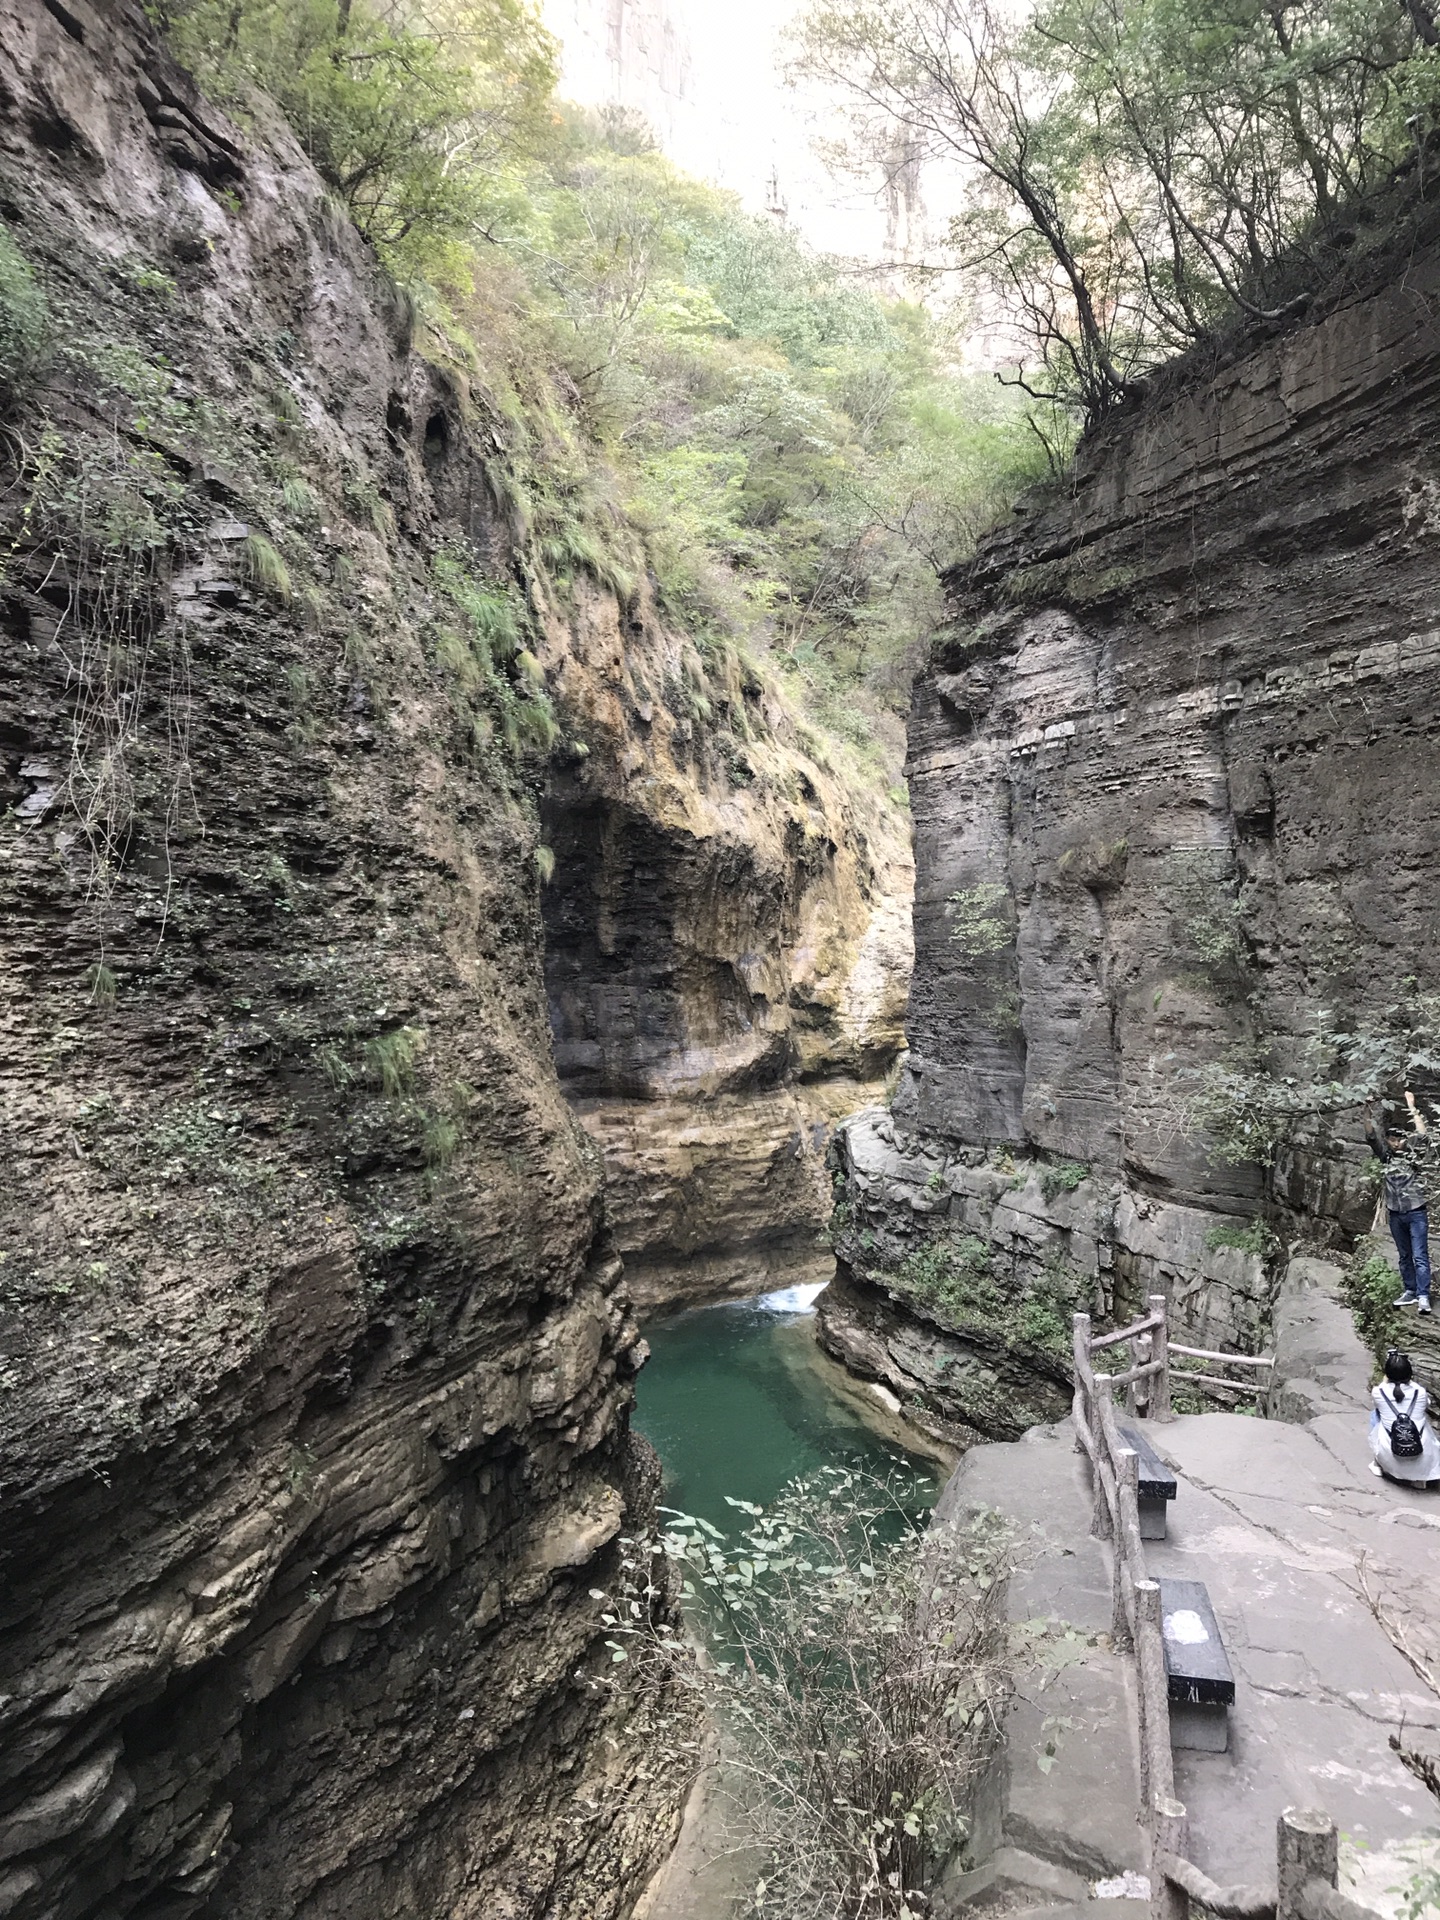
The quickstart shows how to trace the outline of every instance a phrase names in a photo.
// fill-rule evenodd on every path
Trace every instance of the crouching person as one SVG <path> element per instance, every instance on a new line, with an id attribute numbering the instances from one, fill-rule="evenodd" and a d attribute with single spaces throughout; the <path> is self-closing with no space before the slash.
<path id="1" fill-rule="evenodd" d="M 1428 1420 L 1428 1397 L 1426 1390 L 1413 1382 L 1411 1360 L 1402 1352 L 1391 1348 L 1384 1363 L 1385 1381 L 1374 1388 L 1370 1432 L 1373 1472 L 1395 1481 L 1418 1485 L 1440 1479 L 1440 1444 Z"/>

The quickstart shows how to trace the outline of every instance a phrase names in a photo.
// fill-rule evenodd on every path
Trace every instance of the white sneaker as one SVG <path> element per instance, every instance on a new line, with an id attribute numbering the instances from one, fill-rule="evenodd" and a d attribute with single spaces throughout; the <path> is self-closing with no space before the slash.
<path id="1" fill-rule="evenodd" d="M 1426 1315 L 1430 1314 L 1432 1308 L 1428 1296 L 1419 1298 L 1417 1303 L 1419 1313 Z"/>
<path id="2" fill-rule="evenodd" d="M 1416 1293 L 1406 1290 L 1393 1303 L 1394 1307 L 1404 1307 L 1418 1304 Z"/>

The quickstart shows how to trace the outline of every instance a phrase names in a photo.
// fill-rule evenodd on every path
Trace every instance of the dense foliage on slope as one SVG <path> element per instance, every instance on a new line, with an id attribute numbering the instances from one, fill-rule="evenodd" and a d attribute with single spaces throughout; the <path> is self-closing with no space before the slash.
<path id="1" fill-rule="evenodd" d="M 446 356 L 496 402 L 508 426 L 495 462 L 495 487 L 532 559 L 550 578 L 589 569 L 627 594 L 648 571 L 666 614 L 698 640 L 721 685 L 742 653 L 787 675 L 819 724 L 893 782 L 910 659 L 939 621 L 938 569 L 960 557 L 1000 501 L 1044 467 L 1044 452 L 1010 393 L 955 372 L 952 335 L 926 311 L 857 286 L 785 231 L 671 167 L 623 114 L 588 120 L 555 104 L 553 47 L 519 0 L 439 0 L 408 10 L 371 10 L 359 0 L 172 0 L 162 14 L 178 52 L 241 117 L 264 110 L 258 89 L 276 101 L 341 203 L 414 298 Z"/>

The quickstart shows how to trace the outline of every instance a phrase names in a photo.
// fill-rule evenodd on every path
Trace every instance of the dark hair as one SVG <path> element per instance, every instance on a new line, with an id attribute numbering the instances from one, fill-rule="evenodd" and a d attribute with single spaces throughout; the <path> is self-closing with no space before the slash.
<path id="1" fill-rule="evenodd" d="M 1391 1348 L 1386 1355 L 1384 1363 L 1384 1372 L 1387 1380 L 1396 1385 L 1406 1385 L 1412 1380 L 1412 1366 L 1408 1355 L 1396 1348 Z"/>

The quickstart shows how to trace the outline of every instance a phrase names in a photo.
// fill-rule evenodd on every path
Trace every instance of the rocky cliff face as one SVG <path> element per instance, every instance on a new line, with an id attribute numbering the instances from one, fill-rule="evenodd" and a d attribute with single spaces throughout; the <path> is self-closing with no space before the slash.
<path id="1" fill-rule="evenodd" d="M 589 1591 L 612 1574 L 618 1534 L 651 1508 L 654 1470 L 626 1432 L 637 1333 L 601 1221 L 601 1165 L 555 1080 L 543 985 L 534 738 L 547 728 L 523 659 L 484 648 L 484 624 L 506 620 L 508 533 L 487 476 L 495 428 L 458 369 L 412 349 L 411 320 L 262 102 L 245 133 L 211 109 L 156 47 L 138 7 L 13 0 L 0 7 L 0 205 L 49 308 L 7 252 L 0 295 L 29 345 L 10 360 L 0 571 L 7 670 L 0 693 L 6 1157 L 0 1295 L 0 1911 L 11 1916 L 566 1916 L 621 1914 L 667 1839 L 678 1790 L 646 1751 L 645 1724 L 595 1683 L 603 1635 Z"/>
<path id="2" fill-rule="evenodd" d="M 645 622 L 622 623 L 612 598 L 587 602 L 552 642 L 556 700 L 588 752 L 561 763 L 547 787 L 542 823 L 557 864 L 544 894 L 547 980 L 560 1081 L 605 1157 L 608 1220 L 637 1305 L 652 1307 L 829 1278 L 832 1257 L 824 1234 L 832 1199 L 825 1159 L 834 1120 L 873 1099 L 901 1044 L 910 963 L 909 902 L 912 873 L 906 828 L 885 796 L 839 776 L 816 738 L 795 725 L 775 689 L 735 661 L 713 686 L 692 644 Z"/>
<path id="3" fill-rule="evenodd" d="M 1181 382 L 1086 443 L 1062 497 L 1030 504 L 953 586 L 954 627 L 915 690 L 909 749 L 918 874 L 909 1067 L 892 1115 L 848 1130 L 843 1284 L 826 1310 L 831 1345 L 952 1422 L 1010 1430 L 993 1408 L 1018 1364 L 1044 1401 L 1071 1301 L 1118 1314 L 1160 1290 L 1198 1344 L 1254 1346 L 1270 1301 L 1260 1216 L 1279 1237 L 1337 1246 L 1368 1225 L 1374 1204 L 1356 1110 L 1331 1088 L 1399 1059 L 1434 1027 L 1436 965 L 1434 673 L 1440 482 L 1434 451 L 1440 344 L 1432 313 L 1440 265 L 1433 236 L 1384 285 L 1313 310 L 1308 322 Z M 1052 1337 L 994 1336 L 997 1311 Z"/>

